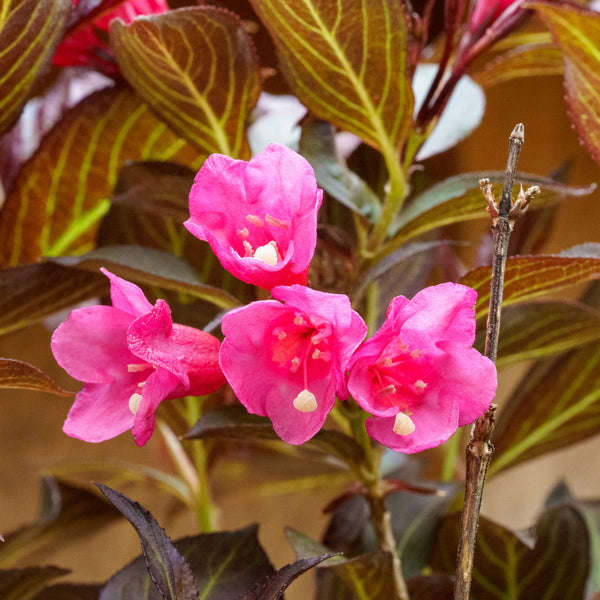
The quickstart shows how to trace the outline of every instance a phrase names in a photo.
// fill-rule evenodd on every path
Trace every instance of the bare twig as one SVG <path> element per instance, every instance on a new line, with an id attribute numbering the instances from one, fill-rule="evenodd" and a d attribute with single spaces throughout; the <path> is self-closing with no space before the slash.
<path id="1" fill-rule="evenodd" d="M 511 198 L 518 158 L 524 141 L 524 125 L 518 124 L 511 134 L 509 141 L 509 152 L 503 185 L 502 199 L 497 203 L 489 180 L 483 179 L 479 182 L 492 218 L 492 229 L 495 245 L 495 253 L 493 261 L 489 311 L 487 326 L 485 355 L 495 362 L 497 353 L 505 269 L 509 239 L 516 220 L 527 210 L 530 199 L 540 191 L 536 185 L 524 192 L 522 188 L 516 199 Z M 466 450 L 466 471 L 465 498 L 461 524 L 461 537 L 458 550 L 455 592 L 455 600 L 468 600 L 471 585 L 475 540 L 485 477 L 493 450 L 491 439 L 495 422 L 496 405 L 492 404 L 486 413 L 475 422 L 471 434 L 471 439 Z"/>

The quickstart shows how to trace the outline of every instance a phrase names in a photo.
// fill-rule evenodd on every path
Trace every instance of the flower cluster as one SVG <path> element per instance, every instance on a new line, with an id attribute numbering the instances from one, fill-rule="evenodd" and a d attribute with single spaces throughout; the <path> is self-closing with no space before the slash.
<path id="1" fill-rule="evenodd" d="M 346 296 L 307 288 L 307 272 L 315 249 L 317 212 L 322 200 L 312 169 L 304 159 L 284 146 L 273 144 L 247 163 L 219 155 L 210 156 L 198 174 L 190 194 L 190 219 L 184 224 L 191 233 L 208 242 L 224 267 L 241 280 L 270 291 L 272 298 L 229 311 L 222 319 L 223 344 L 205 332 L 172 323 L 168 306 L 161 299 L 152 307 L 138 287 L 104 271 L 111 281 L 113 307 L 96 306 L 75 310 L 53 335 L 52 348 L 59 363 L 73 376 L 85 382 L 66 420 L 65 433 L 89 441 L 102 441 L 131 428 L 138 444 L 145 443 L 154 429 L 154 413 L 162 399 L 212 392 L 227 380 L 240 402 L 252 413 L 270 418 L 278 435 L 289 444 L 302 444 L 317 433 L 336 402 L 352 396 L 369 415 L 367 430 L 372 438 L 395 450 L 410 454 L 438 445 L 450 437 L 458 427 L 473 421 L 488 408 L 496 390 L 495 365 L 472 347 L 475 335 L 475 291 L 452 282 L 424 289 L 411 300 L 398 296 L 391 301 L 383 327 L 365 342 L 367 327 Z"/>

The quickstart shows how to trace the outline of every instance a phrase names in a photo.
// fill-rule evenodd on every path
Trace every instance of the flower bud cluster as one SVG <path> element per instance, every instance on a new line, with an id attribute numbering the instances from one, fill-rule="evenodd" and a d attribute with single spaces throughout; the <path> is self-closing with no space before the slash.
<path id="1" fill-rule="evenodd" d="M 227 312 L 222 319 L 223 343 L 208 333 L 172 323 L 168 305 L 160 300 L 152 307 L 138 287 L 104 271 L 111 281 L 112 307 L 98 306 L 79 309 L 54 333 L 52 348 L 59 363 L 75 377 L 85 382 L 66 420 L 64 432 L 88 441 L 102 441 L 131 428 L 138 445 L 146 442 L 154 429 L 154 413 L 162 400 L 179 396 L 209 393 L 227 381 L 248 412 L 270 418 L 278 435 L 288 444 L 301 444 L 317 434 L 335 403 L 351 396 L 370 416 L 366 429 L 373 439 L 397 451 L 411 454 L 443 443 L 460 426 L 472 422 L 489 407 L 496 390 L 496 366 L 472 347 L 475 335 L 475 290 L 451 282 L 426 288 L 409 300 L 401 295 L 391 301 L 383 326 L 366 341 L 367 326 L 346 295 L 327 293 L 307 287 L 307 274 L 316 244 L 317 213 L 323 198 L 311 167 L 302 157 L 284 146 L 272 144 L 248 162 L 212 154 L 197 175 L 190 194 L 190 219 L 184 224 L 192 234 L 208 242 L 225 269 L 243 281 L 269 291 L 272 297 Z"/>

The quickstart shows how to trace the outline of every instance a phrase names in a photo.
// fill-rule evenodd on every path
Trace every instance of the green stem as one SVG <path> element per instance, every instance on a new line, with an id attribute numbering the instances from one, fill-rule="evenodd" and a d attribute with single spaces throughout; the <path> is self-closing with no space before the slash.
<path id="1" fill-rule="evenodd" d="M 377 537 L 379 548 L 391 556 L 392 564 L 392 577 L 394 589 L 394 594 L 391 600 L 410 600 L 403 575 L 391 524 L 391 516 L 385 504 L 386 497 L 385 484 L 381 474 L 381 448 L 374 446 L 366 431 L 365 422 L 367 415 L 353 400 L 349 399 L 346 403 L 346 413 L 355 439 L 363 448 L 365 455 L 365 461 L 358 474 L 361 479 L 366 492 L 366 498 L 369 504 L 371 513 L 371 521 Z"/>
<path id="2" fill-rule="evenodd" d="M 377 251 L 385 240 L 388 234 L 388 231 L 396 215 L 400 210 L 408 194 L 408 188 L 404 171 L 396 153 L 388 153 L 383 154 L 384 159 L 389 173 L 388 191 L 385 198 L 381 214 L 371 233 L 367 247 L 368 253 L 373 253 Z"/>
<path id="3" fill-rule="evenodd" d="M 208 458 L 208 452 L 207 443 L 203 440 L 195 440 L 191 442 L 191 458 L 195 466 L 198 479 L 198 486 L 196 502 L 197 521 L 200 531 L 206 533 L 218 530 L 218 516 L 219 512 L 211 497 L 209 475 L 207 466 Z M 195 397 L 187 397 L 186 404 L 187 419 L 190 426 L 196 423 L 196 422 L 201 415 L 202 399 Z"/>

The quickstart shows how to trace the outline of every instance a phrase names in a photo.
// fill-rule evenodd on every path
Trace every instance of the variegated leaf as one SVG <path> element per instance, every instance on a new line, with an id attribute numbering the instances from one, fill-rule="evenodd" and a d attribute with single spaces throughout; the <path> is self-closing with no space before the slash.
<path id="1" fill-rule="evenodd" d="M 260 93 L 260 77 L 252 43 L 237 17 L 231 13 L 214 7 L 207 6 L 181 9 L 137 20 L 126 26 L 116 19 L 111 25 L 110 37 L 119 65 L 130 83 L 164 120 L 178 133 L 201 150 L 208 153 L 216 152 L 239 158 L 249 158 L 250 150 L 245 134 L 245 122 Z"/>
<path id="2" fill-rule="evenodd" d="M 95 234 L 100 220 L 109 208 L 108 201 L 120 169 L 126 160 L 142 160 L 146 159 L 169 160 L 197 167 L 203 158 L 156 116 L 131 88 L 115 86 L 96 92 L 71 109 L 59 123 L 49 132 L 36 152 L 20 171 L 0 215 L 0 266 L 10 266 L 37 261 L 41 256 L 84 252 L 94 246 Z"/>
<path id="3" fill-rule="evenodd" d="M 72 0 L 3 0 L 0 6 L 0 135 L 7 130 L 18 116 L 20 110 L 29 97 L 38 78 L 49 66 L 55 49 L 61 39 L 67 23 Z"/>

